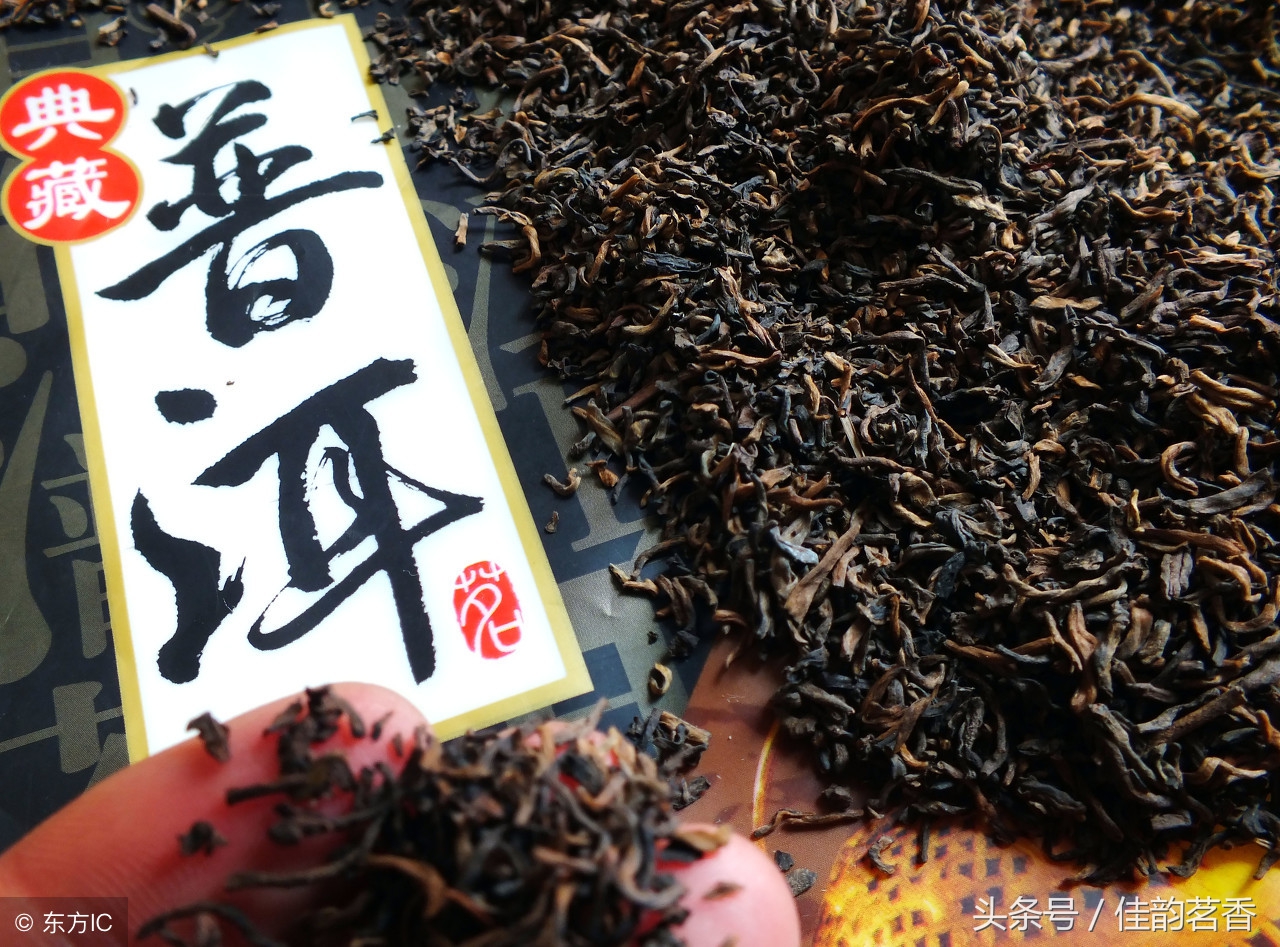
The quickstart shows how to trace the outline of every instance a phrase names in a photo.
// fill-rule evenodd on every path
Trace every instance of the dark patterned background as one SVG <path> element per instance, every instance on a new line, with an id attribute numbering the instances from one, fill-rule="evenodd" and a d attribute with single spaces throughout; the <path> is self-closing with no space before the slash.
<path id="1" fill-rule="evenodd" d="M 66 325 L 52 252 L 20 238 L 0 220 L 0 851 L 44 817 L 127 762 L 119 689 L 69 355 Z M 536 361 L 538 346 L 525 289 L 503 264 L 492 265 L 475 248 L 496 236 L 494 217 L 472 218 L 470 246 L 456 251 L 452 240 L 460 211 L 483 204 L 483 195 L 449 167 L 415 173 L 417 188 L 535 521 L 543 525 L 558 511 L 559 530 L 542 538 L 592 678 L 594 692 L 551 707 L 557 715 L 583 714 L 602 697 L 610 702 L 605 721 L 625 728 L 636 714 L 648 712 L 647 673 L 665 650 L 646 601 L 619 596 L 606 568 L 612 563 L 628 564 L 654 537 L 633 494 L 615 505 L 585 466 L 583 487 L 571 498 L 559 498 L 541 482 L 546 472 L 563 479 L 569 446 L 583 435 L 562 401 L 572 390 L 544 372 Z M 11 29 L 0 34 L 0 93 L 31 72 L 62 66 L 82 67 L 149 55 L 158 30 L 131 5 L 125 41 L 113 49 L 92 41 L 106 15 L 89 16 L 84 26 Z M 214 0 L 198 41 L 215 43 L 262 25 L 249 4 Z M 682 713 L 702 662 L 697 656 L 676 666 L 676 679 L 660 706 Z M 399 133 L 409 98 L 400 87 L 383 87 Z M 281 24 L 311 16 L 305 0 L 286 0 L 274 17 Z M 373 2 L 354 11 L 362 24 L 395 7 Z M 0 152 L 0 182 L 18 162 Z"/>

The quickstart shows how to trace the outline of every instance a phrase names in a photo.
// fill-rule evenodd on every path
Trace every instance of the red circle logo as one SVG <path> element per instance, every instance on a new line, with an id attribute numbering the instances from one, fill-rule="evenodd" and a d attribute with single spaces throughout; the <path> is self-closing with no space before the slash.
<path id="1" fill-rule="evenodd" d="M 113 228 L 128 217 L 139 200 L 139 183 L 132 165 L 110 150 L 89 155 L 27 162 L 11 177 L 4 192 L 4 213 L 10 222 L 33 238 L 49 243 L 76 242 L 100 235 Z"/>
<path id="2" fill-rule="evenodd" d="M 122 129 L 127 111 L 124 95 L 115 84 L 81 70 L 56 70 L 27 78 L 0 98 L 0 145 L 25 159 L 4 184 L 0 211 L 14 228 L 29 239 L 46 244 L 76 243 L 105 234 L 126 222 L 141 201 L 141 183 L 137 170 L 123 157 L 107 147 Z"/>
<path id="3" fill-rule="evenodd" d="M 60 70 L 35 75 L 14 86 L 0 103 L 0 136 L 7 148 L 22 156 L 32 158 L 53 158 L 80 155 L 106 147 L 119 133 L 126 115 L 125 99 L 119 88 L 107 80 L 79 70 Z"/>
<path id="4" fill-rule="evenodd" d="M 500 565 L 492 561 L 481 561 L 468 566 L 456 577 L 454 591 L 454 606 L 458 624 L 470 649 L 486 659 L 502 658 L 512 653 L 520 642 L 523 632 L 523 618 L 519 602 L 508 575 Z"/>

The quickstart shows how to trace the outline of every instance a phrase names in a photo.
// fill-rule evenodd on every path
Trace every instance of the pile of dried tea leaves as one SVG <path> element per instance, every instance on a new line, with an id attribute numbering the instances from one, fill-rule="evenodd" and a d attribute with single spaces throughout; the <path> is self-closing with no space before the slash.
<path id="1" fill-rule="evenodd" d="M 199 43 L 212 52 L 204 41 L 216 39 L 228 29 L 227 15 L 241 0 L 167 0 L 11 0 L 0 0 L 0 34 L 9 29 L 32 32 L 63 28 L 86 29 L 86 35 L 98 46 L 117 47 L 136 26 L 147 23 L 148 47 L 151 52 L 185 50 Z M 275 18 L 285 5 L 281 0 L 265 0 L 261 3 L 250 1 L 243 4 L 243 16 L 253 18 L 258 24 L 254 32 L 263 33 L 279 27 Z M 344 8 L 350 9 L 362 5 L 359 0 L 324 0 L 313 5 L 322 17 L 333 17 Z"/>
<path id="2" fill-rule="evenodd" d="M 267 796 L 280 800 L 270 837 L 284 846 L 320 835 L 335 838 L 335 853 L 326 863 L 285 873 L 243 871 L 228 878 L 228 890 L 338 884 L 327 905 L 299 921 L 290 943 L 415 945 L 458 944 L 515 947 L 536 943 L 569 947 L 678 947 L 683 943 L 671 930 L 688 913 L 677 904 L 684 890 L 662 864 L 694 860 L 722 845 L 728 833 L 678 827 L 672 815 L 669 784 L 654 761 L 615 730 L 603 735 L 595 730 L 596 719 L 468 735 L 443 745 L 421 730 L 406 751 L 405 763 L 398 776 L 386 762 L 354 773 L 343 754 L 318 747 L 335 735 L 344 716 L 353 735 L 381 740 L 381 722 L 367 728 L 357 713 L 333 691 L 323 687 L 287 708 L 267 732 L 277 734 L 281 776 L 270 783 L 230 790 L 229 803 Z M 276 945 L 248 916 L 226 903 L 200 902 L 151 919 L 139 931 L 139 939 L 159 935 L 169 943 L 197 947 L 220 944 L 222 930 L 233 930 L 255 947 Z M 224 842 L 215 825 L 198 822 L 181 842 L 184 853 L 207 851 Z M 207 748 L 219 759 L 226 759 L 225 730 L 200 727 Z"/>
<path id="3" fill-rule="evenodd" d="M 646 718 L 635 717 L 626 735 L 637 748 L 653 757 L 657 762 L 660 773 L 666 777 L 671 788 L 672 805 L 677 811 L 694 803 L 711 788 L 710 780 L 703 774 L 689 779 L 685 774 L 696 768 L 712 737 L 709 731 L 693 725 L 668 712 L 655 707 Z"/>
<path id="4" fill-rule="evenodd" d="M 723 627 L 787 661 L 787 682 L 774 701 L 784 728 L 811 745 L 840 805 L 856 780 L 871 785 L 871 807 L 917 819 L 979 813 L 998 837 L 1033 835 L 1093 883 L 1164 869 L 1192 872 L 1209 846 L 1255 839 L 1270 847 L 1260 871 L 1280 856 L 1280 818 L 1272 793 L 1280 767 L 1280 562 L 1278 490 L 1276 220 L 1272 183 L 1280 178 L 1280 49 L 1270 0 L 1131 3 L 981 0 L 480 0 L 465 4 L 412 0 L 402 16 L 379 16 L 373 76 L 418 91 L 438 80 L 499 84 L 513 97 L 509 111 L 478 114 L 459 102 L 410 111 L 421 159 L 450 162 L 495 193 L 486 212 L 512 226 L 512 239 L 486 245 L 532 277 L 546 364 L 584 387 L 571 401 L 588 432 L 581 451 L 622 465 L 665 525 L 662 577 L 625 580 L 673 618 L 675 651 Z"/>
<path id="5" fill-rule="evenodd" d="M 85 24 L 74 0 L 69 3 L 63 3 L 56 0 L 0 0 L 0 31 L 12 27 L 41 28 L 65 23 L 75 29 Z M 95 9 L 100 9 L 100 3 L 94 5 Z"/>

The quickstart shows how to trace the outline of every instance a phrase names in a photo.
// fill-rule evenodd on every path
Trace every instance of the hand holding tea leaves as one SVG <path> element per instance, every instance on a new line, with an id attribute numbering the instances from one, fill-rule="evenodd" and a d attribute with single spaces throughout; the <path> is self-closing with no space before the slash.
<path id="1" fill-rule="evenodd" d="M 511 943 L 790 947 L 800 941 L 792 894 L 774 864 L 743 838 L 726 838 L 713 827 L 678 826 L 667 803 L 667 787 L 649 760 L 619 736 L 568 723 L 461 739 L 445 749 L 429 735 L 417 711 L 389 690 L 350 683 L 253 710 L 222 727 L 204 717 L 200 741 L 189 741 L 126 769 L 66 807 L 0 857 L 0 891 L 12 896 L 127 896 L 134 940 L 218 944 L 346 943 L 373 935 L 404 943 Z"/>

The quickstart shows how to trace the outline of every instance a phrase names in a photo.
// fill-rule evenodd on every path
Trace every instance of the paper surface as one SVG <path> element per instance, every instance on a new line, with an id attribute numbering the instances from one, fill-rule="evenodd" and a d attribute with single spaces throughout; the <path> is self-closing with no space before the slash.
<path id="1" fill-rule="evenodd" d="M 116 539 L 103 555 L 132 757 L 186 739 L 186 722 L 206 710 L 224 718 L 318 681 L 355 679 L 381 683 L 411 697 L 445 737 L 579 694 L 591 685 L 487 401 L 420 211 L 405 204 L 407 175 L 398 151 L 377 142 L 378 120 L 352 117 L 379 108 L 349 20 L 314 24 L 224 46 L 217 55 L 181 54 L 113 69 L 111 77 L 133 104 L 112 148 L 138 169 L 143 211 L 98 238 L 58 249 L 100 531 Z"/>

